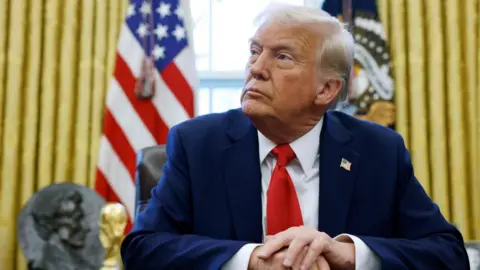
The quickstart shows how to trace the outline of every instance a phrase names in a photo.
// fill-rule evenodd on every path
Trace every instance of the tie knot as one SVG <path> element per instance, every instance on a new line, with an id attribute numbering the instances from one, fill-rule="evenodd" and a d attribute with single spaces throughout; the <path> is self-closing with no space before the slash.
<path id="1" fill-rule="evenodd" d="M 272 154 L 276 156 L 277 158 L 277 165 L 280 166 L 285 166 L 296 157 L 295 153 L 288 143 L 276 146 L 272 151 Z"/>

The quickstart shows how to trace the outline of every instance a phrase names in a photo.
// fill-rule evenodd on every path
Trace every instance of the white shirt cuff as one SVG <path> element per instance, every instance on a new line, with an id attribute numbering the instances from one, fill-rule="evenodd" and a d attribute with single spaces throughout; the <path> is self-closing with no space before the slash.
<path id="1" fill-rule="evenodd" d="M 347 234 L 342 234 L 334 238 L 335 240 L 343 242 L 342 239 L 349 238 L 353 241 L 355 248 L 355 270 L 381 270 L 381 263 L 380 259 L 377 254 L 374 253 L 362 240 L 355 236 Z"/>
<path id="2" fill-rule="evenodd" d="M 243 246 L 242 246 L 234 256 L 223 265 L 222 270 L 247 270 L 248 268 L 249 263 L 251 254 L 256 247 L 261 245 L 263 244 L 247 244 Z"/>

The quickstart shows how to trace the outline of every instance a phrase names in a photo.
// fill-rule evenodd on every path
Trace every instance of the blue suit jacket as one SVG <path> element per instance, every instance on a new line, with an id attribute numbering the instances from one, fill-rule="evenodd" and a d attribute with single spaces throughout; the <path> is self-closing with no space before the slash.
<path id="1" fill-rule="evenodd" d="M 189 120 L 172 128 L 168 136 L 167 149 L 168 160 L 164 167 L 164 175 L 153 192 L 147 208 L 139 214 L 132 231 L 123 242 L 121 249 L 125 270 L 140 269 L 218 269 L 246 243 L 262 243 L 261 179 L 257 131 L 248 118 L 239 110 L 232 110 L 225 113 L 208 115 Z M 458 230 L 446 221 L 435 204 L 429 198 L 415 177 L 408 152 L 400 135 L 387 128 L 351 117 L 339 112 L 329 112 L 325 116 L 320 139 L 320 182 L 318 229 L 333 237 L 344 232 L 358 236 L 380 257 L 383 269 L 468 269 L 468 261 L 462 237 Z M 352 163 L 350 171 L 340 168 L 340 162 L 343 157 Z"/>

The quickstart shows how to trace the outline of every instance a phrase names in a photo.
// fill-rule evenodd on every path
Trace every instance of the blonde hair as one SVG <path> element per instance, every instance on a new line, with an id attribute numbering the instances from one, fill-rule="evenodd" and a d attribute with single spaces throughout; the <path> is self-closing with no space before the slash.
<path id="1" fill-rule="evenodd" d="M 257 26 L 266 23 L 276 22 L 291 25 L 309 25 L 321 30 L 320 37 L 323 41 L 317 52 L 317 66 L 319 70 L 319 75 L 328 78 L 340 79 L 342 82 L 342 88 L 334 101 L 329 107 L 336 108 L 337 104 L 346 100 L 348 93 L 348 86 L 353 65 L 354 55 L 354 41 L 353 37 L 344 24 L 334 17 L 322 10 L 301 6 L 282 4 L 270 4 L 259 14 L 255 20 Z"/>

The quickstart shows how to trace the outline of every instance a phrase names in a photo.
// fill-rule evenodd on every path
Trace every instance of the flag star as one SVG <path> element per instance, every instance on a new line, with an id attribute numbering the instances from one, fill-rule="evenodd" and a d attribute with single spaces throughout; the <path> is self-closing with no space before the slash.
<path id="1" fill-rule="evenodd" d="M 160 58 L 164 58 L 165 56 L 165 47 L 161 47 L 157 45 L 156 44 L 152 52 L 152 53 L 155 59 L 155 60 L 159 60 Z"/>
<path id="2" fill-rule="evenodd" d="M 141 6 L 140 9 L 140 11 L 144 17 L 150 14 L 151 12 L 151 4 L 148 2 L 144 1 Z"/>
<path id="3" fill-rule="evenodd" d="M 178 25 L 177 24 L 175 31 L 174 29 L 173 34 L 176 38 L 178 42 L 179 41 L 183 39 L 184 37 L 185 39 L 185 30 L 182 26 Z"/>
<path id="4" fill-rule="evenodd" d="M 171 10 L 170 12 L 171 5 L 166 3 L 161 2 L 159 7 L 155 10 L 160 14 L 161 18 L 163 18 L 169 15 L 171 15 Z"/>
<path id="5" fill-rule="evenodd" d="M 142 38 L 146 36 L 147 34 L 148 36 L 148 29 L 146 24 L 142 23 L 140 23 L 139 27 L 137 29 L 137 34 Z"/>
<path id="6" fill-rule="evenodd" d="M 129 18 L 135 15 L 136 11 L 135 13 L 135 4 L 130 4 L 127 9 L 127 18 Z"/>
<path id="7" fill-rule="evenodd" d="M 179 6 L 175 11 L 175 13 L 181 21 L 182 20 L 184 19 L 184 13 L 183 8 L 182 10 Z"/>
<path id="8" fill-rule="evenodd" d="M 155 33 L 158 39 L 161 40 L 163 38 L 168 37 L 168 26 L 166 25 L 158 24 L 155 30 Z"/>

